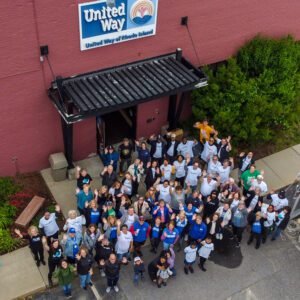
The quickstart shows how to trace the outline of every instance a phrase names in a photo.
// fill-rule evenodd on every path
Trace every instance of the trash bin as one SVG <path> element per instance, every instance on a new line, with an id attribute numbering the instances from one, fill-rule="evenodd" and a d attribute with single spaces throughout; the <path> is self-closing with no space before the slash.
<path id="1" fill-rule="evenodd" d="M 49 156 L 49 160 L 51 167 L 51 173 L 54 180 L 55 181 L 62 181 L 66 179 L 67 177 L 67 171 L 68 163 L 63 153 L 54 153 L 56 154 L 52 154 Z"/>

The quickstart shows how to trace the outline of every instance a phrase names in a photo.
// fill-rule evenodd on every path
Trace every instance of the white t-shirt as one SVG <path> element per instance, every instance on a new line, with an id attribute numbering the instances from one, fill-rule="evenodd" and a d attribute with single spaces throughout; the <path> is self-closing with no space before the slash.
<path id="1" fill-rule="evenodd" d="M 184 160 L 180 163 L 177 161 L 176 161 L 173 163 L 175 167 L 176 171 L 175 176 L 177 177 L 175 178 L 180 178 L 185 177 L 186 173 L 185 168 L 185 160 Z"/>
<path id="2" fill-rule="evenodd" d="M 128 252 L 130 247 L 130 243 L 134 240 L 133 239 L 131 232 L 128 231 L 127 234 L 125 234 L 121 231 L 117 238 L 116 249 L 117 254 L 123 254 Z"/>
<path id="3" fill-rule="evenodd" d="M 211 194 L 211 192 L 217 188 L 217 182 L 215 180 L 211 180 L 208 184 L 207 178 L 203 178 L 203 181 L 201 185 L 200 191 L 203 196 L 207 196 Z"/>
<path id="4" fill-rule="evenodd" d="M 202 173 L 200 168 L 199 167 L 195 169 L 194 168 L 193 166 L 188 166 L 187 169 L 187 176 L 185 180 L 186 183 L 190 183 L 191 186 L 197 186 L 198 181 L 198 177 L 200 177 Z"/>
<path id="5" fill-rule="evenodd" d="M 207 173 L 210 174 L 215 174 L 219 171 L 218 170 L 222 165 L 220 161 L 218 161 L 215 163 L 211 158 L 208 164 L 208 166 Z"/>
<path id="6" fill-rule="evenodd" d="M 258 179 L 253 179 L 251 186 L 252 187 L 255 189 L 256 188 L 260 188 L 260 189 L 263 195 L 264 194 L 268 192 L 268 188 L 266 183 L 263 181 L 260 182 L 260 183 L 256 180 Z"/>
<path id="7" fill-rule="evenodd" d="M 170 146 L 167 150 L 167 154 L 170 156 L 173 156 L 174 155 L 175 141 L 171 141 Z"/>
<path id="8" fill-rule="evenodd" d="M 283 208 L 283 207 L 288 206 L 288 200 L 287 198 L 281 199 L 278 197 L 278 194 L 273 194 L 271 195 L 272 201 L 272 203 L 271 203 L 274 207 L 276 211 L 277 211 Z"/>
<path id="9" fill-rule="evenodd" d="M 248 156 L 244 159 L 241 169 L 241 171 L 244 172 L 250 163 L 251 162 L 251 158 L 248 158 Z"/>
<path id="10" fill-rule="evenodd" d="M 183 156 L 184 157 L 186 157 L 186 154 L 189 154 L 192 159 L 194 157 L 193 153 L 193 149 L 194 141 L 190 141 L 190 140 L 185 143 L 187 144 L 180 143 L 177 148 L 177 152 Z"/>
<path id="11" fill-rule="evenodd" d="M 197 247 L 193 248 L 192 248 L 189 246 L 187 246 L 184 250 L 185 256 L 185 260 L 189 263 L 191 263 L 195 261 L 196 259 L 197 251 Z"/>
<path id="12" fill-rule="evenodd" d="M 67 224 L 64 225 L 63 229 L 66 230 L 70 229 L 71 228 L 75 228 L 76 232 L 82 232 L 82 225 L 85 225 L 86 223 L 85 217 L 83 216 L 79 216 L 73 219 L 69 218 L 67 220 Z"/>
<path id="13" fill-rule="evenodd" d="M 56 217 L 55 213 L 51 213 L 49 219 L 47 220 L 46 221 L 45 217 L 42 217 L 39 222 L 39 228 L 43 228 L 46 236 L 50 236 L 54 235 L 58 230 L 59 232 L 59 228 L 56 222 Z"/>
<path id="14" fill-rule="evenodd" d="M 213 243 L 207 244 L 205 241 L 204 245 L 202 245 L 198 252 L 199 256 L 200 256 L 207 259 L 212 251 L 214 250 L 214 245 Z"/>
<path id="15" fill-rule="evenodd" d="M 157 187 L 157 188 L 159 192 L 159 200 L 163 199 L 166 203 L 170 203 L 171 199 L 170 188 L 170 186 L 164 187 L 164 185 L 163 184 L 159 184 Z"/>
<path id="16" fill-rule="evenodd" d="M 133 215 L 129 215 L 128 214 L 127 219 L 125 223 L 129 229 L 132 225 L 133 225 L 135 217 L 134 214 Z"/>
<path id="17" fill-rule="evenodd" d="M 172 167 L 169 163 L 167 166 L 163 165 L 160 166 L 160 169 L 163 174 L 161 181 L 163 182 L 164 180 L 168 180 L 170 181 L 171 179 Z"/>
<path id="18" fill-rule="evenodd" d="M 123 184 L 122 189 L 123 193 L 127 195 L 131 195 L 132 191 L 132 185 L 131 181 L 130 181 L 126 179 L 125 180 Z"/>
<path id="19" fill-rule="evenodd" d="M 275 220 L 275 212 L 267 212 L 266 215 L 267 219 L 264 222 L 264 227 L 268 227 L 272 226 Z"/>
<path id="20" fill-rule="evenodd" d="M 231 167 L 229 166 L 228 166 L 225 168 L 222 166 L 218 168 L 218 171 L 217 171 L 220 177 L 220 181 L 223 185 L 229 178 L 229 176 L 231 171 Z"/>
<path id="21" fill-rule="evenodd" d="M 254 209 L 256 206 L 258 202 L 258 195 L 255 195 L 252 199 L 249 205 L 249 207 L 251 210 L 255 210 Z"/>
<path id="22" fill-rule="evenodd" d="M 153 155 L 154 158 L 161 158 L 162 156 L 162 143 L 160 142 L 161 143 L 156 143 L 156 150 L 154 154 Z"/>
<path id="23" fill-rule="evenodd" d="M 201 154 L 201 159 L 205 161 L 205 162 L 209 162 L 209 160 L 214 156 L 212 155 L 217 155 L 217 148 L 214 144 L 212 145 L 211 145 L 206 141 L 204 145 L 204 148 Z"/>

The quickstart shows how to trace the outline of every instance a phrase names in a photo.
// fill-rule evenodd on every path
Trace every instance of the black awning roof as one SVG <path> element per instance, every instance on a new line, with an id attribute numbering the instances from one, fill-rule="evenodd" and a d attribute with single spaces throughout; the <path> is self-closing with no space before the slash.
<path id="1" fill-rule="evenodd" d="M 177 52 L 161 56 L 111 68 L 78 75 L 66 78 L 58 77 L 49 90 L 49 95 L 51 99 L 61 115 L 67 123 L 73 123 L 92 116 L 102 115 L 114 111 L 165 96 L 172 95 L 207 85 L 207 78 L 201 69 L 198 69 L 181 56 L 181 52 Z"/>

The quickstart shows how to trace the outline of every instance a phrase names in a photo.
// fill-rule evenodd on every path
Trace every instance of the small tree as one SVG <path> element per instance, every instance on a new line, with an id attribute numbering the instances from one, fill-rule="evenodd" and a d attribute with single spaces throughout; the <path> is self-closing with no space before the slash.
<path id="1" fill-rule="evenodd" d="M 251 146 L 270 141 L 277 143 L 281 136 L 285 137 L 300 129 L 299 124 L 300 103 L 299 99 L 300 91 L 300 44 L 289 37 L 277 40 L 257 36 L 238 51 L 237 57 L 228 59 L 227 65 L 220 66 L 214 74 L 207 66 L 205 70 L 209 79 L 209 85 L 204 88 L 194 91 L 192 95 L 194 119 L 200 120 L 207 116 L 210 121 L 220 131 L 223 136 L 230 134 L 234 137 L 234 143 Z"/>

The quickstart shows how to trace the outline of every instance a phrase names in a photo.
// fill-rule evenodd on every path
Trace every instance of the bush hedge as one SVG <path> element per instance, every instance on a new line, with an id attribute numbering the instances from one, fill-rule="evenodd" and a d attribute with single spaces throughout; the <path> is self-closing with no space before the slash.
<path id="1" fill-rule="evenodd" d="M 209 67 L 205 67 L 205 71 L 208 76 L 208 86 L 197 90 L 192 93 L 192 106 L 194 121 L 208 118 L 222 136 L 232 135 L 234 144 L 253 147 L 268 142 L 278 144 L 299 143 L 300 139 L 299 131 L 300 127 L 300 44 L 290 36 L 277 40 L 261 36 L 257 36 L 240 49 L 235 57 L 228 59 L 227 63 L 221 66 L 214 72 Z"/>

